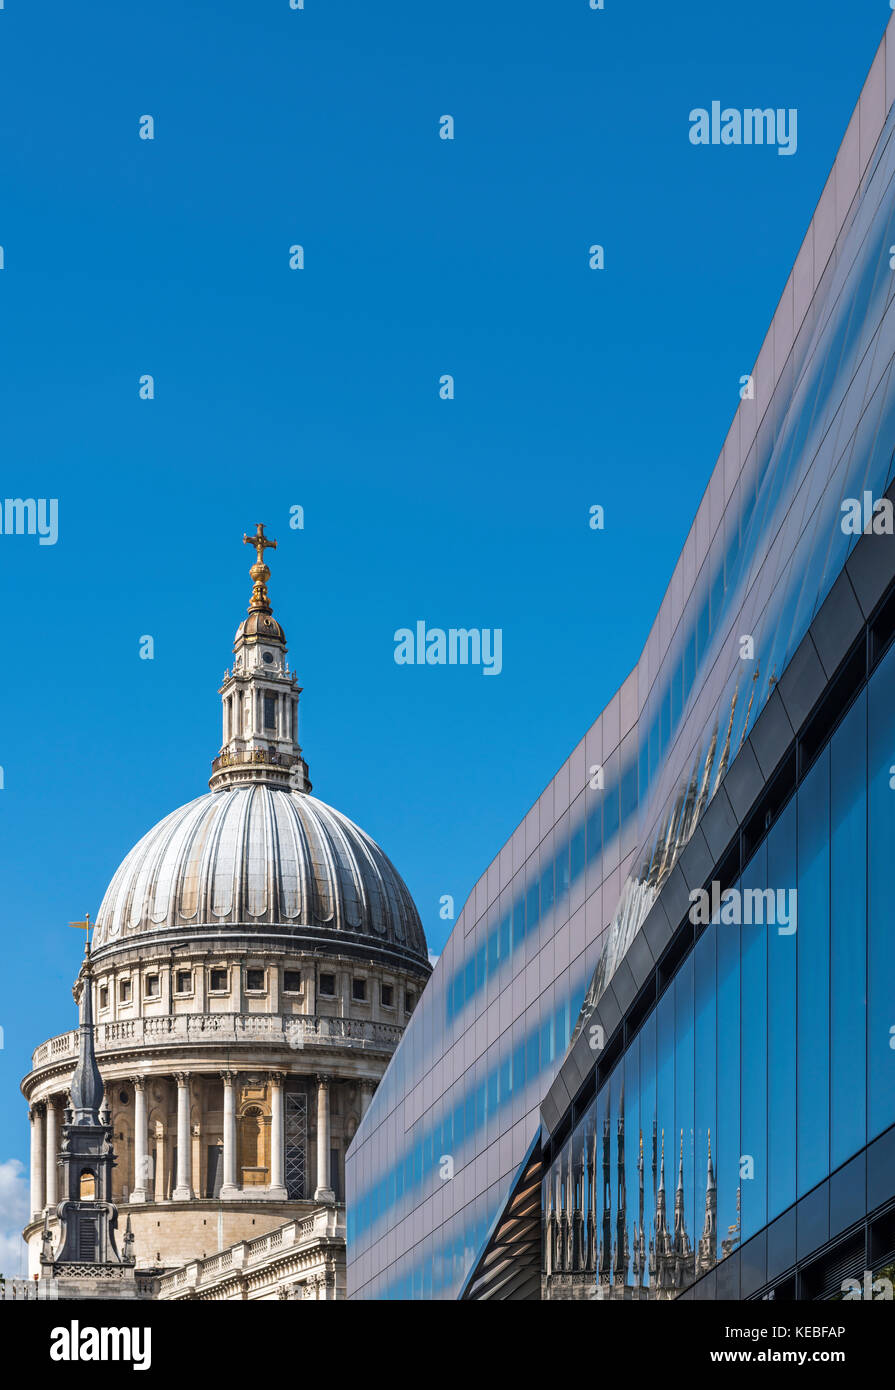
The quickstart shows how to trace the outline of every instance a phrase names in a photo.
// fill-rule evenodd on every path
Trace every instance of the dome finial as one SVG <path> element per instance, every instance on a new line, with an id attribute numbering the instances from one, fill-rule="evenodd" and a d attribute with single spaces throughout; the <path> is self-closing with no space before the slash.
<path id="1" fill-rule="evenodd" d="M 270 569 L 264 561 L 264 549 L 269 548 L 277 548 L 277 541 L 269 539 L 264 535 L 264 523 L 256 523 L 256 535 L 250 536 L 244 533 L 243 542 L 256 547 L 256 561 L 251 567 L 250 572 L 253 582 L 252 598 L 248 609 L 249 613 L 257 611 L 272 612 L 266 586 L 270 576 Z"/>

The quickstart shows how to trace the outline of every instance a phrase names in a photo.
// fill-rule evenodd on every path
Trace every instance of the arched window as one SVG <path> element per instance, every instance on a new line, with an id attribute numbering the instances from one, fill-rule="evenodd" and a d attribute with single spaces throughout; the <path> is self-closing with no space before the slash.
<path id="1" fill-rule="evenodd" d="M 86 1169 L 81 1172 L 79 1183 L 79 1199 L 86 1201 L 91 1201 L 96 1199 L 96 1182 L 95 1175 L 92 1170 Z"/>

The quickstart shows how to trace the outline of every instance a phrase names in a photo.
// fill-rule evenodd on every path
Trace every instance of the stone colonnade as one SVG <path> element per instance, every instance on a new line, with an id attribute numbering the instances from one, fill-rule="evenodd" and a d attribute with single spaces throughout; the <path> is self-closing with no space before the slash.
<path id="1" fill-rule="evenodd" d="M 178 1070 L 172 1074 L 176 1089 L 176 1171 L 171 1201 L 184 1203 L 202 1195 L 200 1176 L 195 1170 L 192 1140 L 190 1078 L 219 1078 L 223 1084 L 222 1182 L 219 1195 L 222 1200 L 261 1197 L 286 1200 L 284 1086 L 287 1073 L 276 1070 L 263 1073 L 269 1089 L 270 1166 L 268 1184 L 258 1187 L 242 1186 L 238 1177 L 238 1071 Z M 45 1209 L 52 1211 L 60 1198 L 57 1163 L 64 1111 L 71 1101 L 66 1090 L 32 1103 L 29 1112 L 31 1124 L 30 1184 L 32 1220 L 40 1220 Z M 109 1089 L 125 1078 L 133 1087 L 134 1184 L 126 1199 L 134 1204 L 164 1200 L 164 1189 L 151 1154 L 147 1084 L 169 1077 L 153 1073 L 108 1080 Z M 306 1078 L 316 1089 L 316 1184 L 312 1197 L 318 1202 L 333 1202 L 334 1194 L 331 1166 L 331 1075 L 321 1074 Z M 361 1079 L 360 1114 L 364 1116 L 376 1083 Z"/>

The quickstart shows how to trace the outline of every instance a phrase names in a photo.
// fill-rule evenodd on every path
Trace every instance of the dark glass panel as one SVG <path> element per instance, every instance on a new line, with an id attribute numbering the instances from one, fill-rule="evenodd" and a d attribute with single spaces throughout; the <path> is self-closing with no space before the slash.
<path id="1" fill-rule="evenodd" d="M 767 963 L 769 934 L 777 929 L 768 925 L 764 911 L 759 921 L 754 921 L 759 914 L 747 907 L 747 894 L 767 889 L 767 846 L 765 842 L 757 850 L 742 876 L 743 900 L 741 983 L 742 1028 L 741 1051 L 742 1239 L 747 1240 L 765 1225 L 767 1220 L 768 1152 L 767 1105 L 768 1057 L 767 1036 L 768 988 Z"/>
<path id="2" fill-rule="evenodd" d="M 782 1211 L 795 1201 L 796 1185 L 795 1161 L 796 1141 L 795 1115 L 796 1075 L 796 933 L 786 936 L 771 930 L 767 939 L 767 1046 L 773 1062 L 769 1069 L 767 1117 L 771 1139 L 769 1154 L 769 1216 Z M 795 884 L 796 842 L 796 800 L 795 795 L 767 837 L 767 881 L 771 884 Z"/>
<path id="3" fill-rule="evenodd" d="M 694 1168 L 694 1065 L 694 959 L 692 951 L 682 963 L 674 982 L 675 1004 L 675 1183 L 677 1189 L 682 1171 L 684 1202 L 684 1223 L 693 1245 L 700 1232 L 696 1228 L 697 1218 L 704 1190 L 698 1202 L 696 1195 Z"/>
<path id="4" fill-rule="evenodd" d="M 642 1035 L 638 1034 L 628 1048 L 624 1061 L 624 1168 L 626 1207 L 626 1234 L 632 1262 L 635 1254 L 636 1234 L 642 1220 L 648 1214 L 646 1210 L 640 1215 L 640 1179 L 639 1158 L 641 1138 L 640 1047 Z"/>
<path id="5" fill-rule="evenodd" d="M 674 986 L 671 985 L 660 1000 L 657 1007 L 657 1117 L 660 1171 L 661 1180 L 663 1154 L 666 1211 L 670 1225 L 673 1217 L 673 1203 L 677 1169 L 677 1157 L 678 1145 L 675 1124 L 675 1098 L 674 1094 L 675 1068 L 675 1011 Z"/>
<path id="6" fill-rule="evenodd" d="M 892 877 L 895 840 L 895 652 L 894 645 L 871 678 L 869 694 L 869 904 L 868 972 L 869 986 L 868 1017 L 868 1138 L 874 1138 L 895 1121 L 895 913 Z"/>
<path id="7" fill-rule="evenodd" d="M 866 775 L 867 742 L 866 692 L 862 692 L 833 737 L 831 748 L 831 1079 L 831 1164 L 835 1169 L 866 1143 L 866 1098 L 863 1080 L 866 1075 L 866 946 L 867 810 Z"/>
<path id="8" fill-rule="evenodd" d="M 621 1062 L 613 1071 L 608 1087 L 610 1098 L 610 1143 L 609 1148 L 611 1207 L 611 1236 L 614 1256 L 613 1261 L 613 1276 L 618 1269 L 619 1274 L 624 1273 L 627 1283 L 627 1269 L 623 1242 L 618 1241 L 620 1208 L 625 1201 L 624 1156 L 623 1082 L 625 1065 Z"/>
<path id="9" fill-rule="evenodd" d="M 799 1195 L 808 1191 L 829 1172 L 829 1075 L 830 1071 L 829 1004 L 830 924 L 829 904 L 830 874 L 829 820 L 830 810 L 830 757 L 827 745 L 806 778 L 798 795 L 798 925 L 797 929 L 798 995 L 797 1175 Z M 792 885 L 773 883 L 769 886 L 786 890 Z"/>
<path id="10" fill-rule="evenodd" d="M 727 1239 L 738 1244 L 740 1188 L 740 1013 L 740 928 L 733 923 L 708 926 L 707 931 L 717 936 L 717 1010 L 718 1124 L 716 1170 L 718 1196 L 717 1223 L 719 1246 Z"/>
<path id="11" fill-rule="evenodd" d="M 596 1212 L 597 1281 L 605 1281 L 610 1271 L 612 1238 L 610 1169 L 611 1159 L 610 1131 L 611 1119 L 609 1107 L 609 1087 L 604 1085 L 596 1098 L 595 1115 L 596 1158 L 595 1166 Z"/>
<path id="12" fill-rule="evenodd" d="M 708 1156 L 710 1143 L 715 1146 L 715 1158 L 717 1153 L 716 1086 L 716 933 L 711 927 L 697 941 L 694 954 L 694 1042 L 695 1064 L 694 1090 L 695 1128 L 695 1156 L 694 1160 L 696 1193 L 695 1216 L 704 1217 L 706 1188 L 708 1180 Z M 695 1235 L 702 1234 L 694 1227 Z"/>
<path id="13" fill-rule="evenodd" d="M 657 1117 L 656 1096 L 656 1013 L 652 1011 L 639 1033 L 640 1043 L 640 1128 L 643 1139 L 644 1163 L 644 1207 L 647 1251 L 649 1246 L 649 1232 L 654 1230 L 653 1220 L 656 1208 Z M 644 1284 L 648 1286 L 649 1276 L 647 1268 L 643 1273 Z"/>

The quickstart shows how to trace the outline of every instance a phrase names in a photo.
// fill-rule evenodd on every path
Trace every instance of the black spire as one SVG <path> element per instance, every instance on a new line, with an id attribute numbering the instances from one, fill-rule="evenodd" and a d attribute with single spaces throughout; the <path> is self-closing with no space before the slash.
<path id="1" fill-rule="evenodd" d="M 126 1240 L 124 1260 L 119 1256 L 115 1241 L 117 1209 L 112 1197 L 112 1170 L 115 1163 L 111 1117 L 104 1101 L 104 1087 L 95 1056 L 92 996 L 93 974 L 88 944 L 80 974 L 79 1027 L 79 1058 L 71 1081 L 71 1105 L 65 1112 L 59 1155 L 62 1199 L 55 1208 L 59 1223 L 59 1247 L 54 1257 L 48 1233 L 40 1256 L 43 1274 L 75 1282 L 65 1297 L 133 1296 L 133 1240 Z M 96 1286 L 84 1282 L 99 1277 L 108 1293 L 87 1292 Z M 108 1280 L 116 1280 L 113 1292 Z"/>
<path id="2" fill-rule="evenodd" d="M 101 1125 L 100 1110 L 103 1104 L 104 1087 L 95 1056 L 92 990 L 92 971 L 89 944 L 85 948 L 85 957 L 81 972 L 81 993 L 79 1013 L 79 1059 L 71 1082 L 71 1106 L 74 1125 Z"/>

